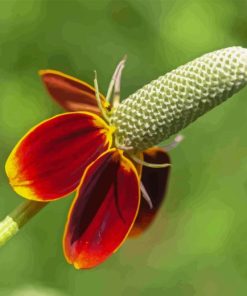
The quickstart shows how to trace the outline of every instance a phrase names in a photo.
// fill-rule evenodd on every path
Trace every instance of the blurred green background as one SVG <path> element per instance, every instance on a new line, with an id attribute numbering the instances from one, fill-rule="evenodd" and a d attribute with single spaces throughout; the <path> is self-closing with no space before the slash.
<path id="1" fill-rule="evenodd" d="M 11 241 L 0 250 L 0 295 L 76 295 L 203 295 L 247 295 L 247 139 L 246 135 L 247 99 L 247 88 L 228 102 L 212 111 L 186 129 L 183 133 L 187 139 L 171 153 L 173 164 L 167 200 L 153 226 L 140 238 L 127 241 L 119 251 L 102 265 L 95 269 L 87 271 L 78 271 L 66 263 L 63 257 L 61 242 L 66 216 L 73 196 L 50 204 Z M 0 166 L 0 214 L 2 218 L 23 200 L 9 188 L 4 171 L 5 160 L 18 139 L 33 125 L 62 111 L 46 94 L 37 74 L 37 70 L 49 68 L 59 70 L 92 83 L 93 79 L 93 70 L 97 69 L 101 90 L 105 93 L 110 78 L 116 64 L 125 53 L 129 56 L 124 73 L 122 87 L 122 97 L 126 96 L 156 77 L 204 53 L 233 45 L 247 46 L 247 0 L 190 0 L 133 0 L 118 1 L 108 0 L 89 1 L 83 0 L 0 0 L 0 84 L 1 88 L 0 111 L 0 137 L 1 141 Z"/>

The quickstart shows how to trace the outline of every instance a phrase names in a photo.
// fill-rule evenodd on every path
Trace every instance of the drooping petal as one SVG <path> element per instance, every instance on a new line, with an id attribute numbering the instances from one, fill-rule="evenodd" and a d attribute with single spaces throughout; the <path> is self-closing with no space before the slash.
<path id="1" fill-rule="evenodd" d="M 68 262 L 74 265 L 77 269 L 86 268 L 91 268 L 101 263 L 114 252 L 119 248 L 127 236 L 133 224 L 137 214 L 140 200 L 139 183 L 137 173 L 132 163 L 126 158 L 117 149 L 111 149 L 103 154 L 92 164 L 86 170 L 69 214 L 64 236 L 64 252 Z"/>
<path id="2" fill-rule="evenodd" d="M 141 198 L 141 202 L 139 212 L 133 227 L 130 233 L 130 237 L 139 235 L 148 228 L 155 218 L 157 213 L 163 202 L 165 198 L 166 191 L 168 183 L 168 179 L 170 170 L 170 167 L 162 168 L 153 168 L 142 166 L 142 172 L 141 181 L 143 184 L 151 199 L 153 206 L 152 210 L 144 198 Z M 155 163 L 159 164 L 166 163 L 170 163 L 170 158 L 166 152 L 162 149 L 158 147 L 153 147 L 143 152 L 144 161 L 151 163 Z"/>
<path id="3" fill-rule="evenodd" d="M 39 73 L 46 88 L 48 92 L 54 100 L 62 106 L 65 110 L 70 111 L 88 111 L 100 115 L 100 110 L 99 110 L 95 96 L 95 88 L 85 82 L 63 73 L 58 71 L 52 70 L 40 70 Z M 105 102 L 105 98 L 101 93 L 100 95 L 101 100 L 103 106 L 108 109 L 109 105 Z"/>
<path id="4" fill-rule="evenodd" d="M 76 112 L 62 114 L 45 121 L 35 127 L 22 138 L 11 153 L 6 163 L 6 173 L 13 188 L 17 193 L 26 198 L 36 200 L 47 201 L 59 198 L 73 191 L 78 186 L 85 168 L 101 154 L 109 148 L 111 144 L 111 128 L 107 126 L 103 120 L 94 114 L 83 112 Z"/>

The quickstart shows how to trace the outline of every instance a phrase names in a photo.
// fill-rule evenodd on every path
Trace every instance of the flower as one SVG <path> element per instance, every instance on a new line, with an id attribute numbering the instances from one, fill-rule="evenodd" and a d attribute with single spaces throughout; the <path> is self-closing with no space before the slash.
<path id="1" fill-rule="evenodd" d="M 20 195 L 28 199 L 47 202 L 59 199 L 76 190 L 76 196 L 70 208 L 64 234 L 63 244 L 66 260 L 77 268 L 90 268 L 99 264 L 116 251 L 128 236 L 136 236 L 143 232 L 152 222 L 164 199 L 170 167 L 156 169 L 136 164 L 120 149 L 116 148 L 113 143 L 114 132 L 115 128 L 107 123 L 103 118 L 95 97 L 95 89 L 86 83 L 77 79 L 54 70 L 40 71 L 41 77 L 51 97 L 70 113 L 65 113 L 44 121 L 29 131 L 19 142 L 13 150 L 6 163 L 6 171 L 13 189 Z M 170 163 L 170 158 L 163 148 L 154 147 L 142 152 L 144 161 L 156 163 Z M 140 181 L 152 201 L 151 207 L 141 196 Z M 101 103 L 105 110 L 111 112 L 111 107 L 103 95 L 100 95 Z"/>
<path id="2" fill-rule="evenodd" d="M 100 264 L 119 248 L 129 234 L 137 234 L 150 225 L 163 199 L 169 170 L 166 166 L 170 164 L 169 157 L 163 149 L 154 146 L 176 133 L 216 106 L 222 103 L 247 84 L 247 49 L 239 47 L 230 47 L 206 54 L 149 83 L 119 104 L 118 99 L 122 63 L 117 69 L 110 84 L 106 98 L 98 92 L 97 80 L 95 80 L 95 89 L 89 85 L 74 78 L 55 71 L 42 71 L 41 75 L 51 96 L 68 110 L 73 112 L 56 116 L 39 124 L 24 136 L 12 151 L 6 163 L 6 171 L 13 189 L 22 196 L 32 200 L 51 201 L 61 198 L 76 189 L 76 196 L 69 212 L 63 240 L 65 257 L 77 268 L 89 268 Z M 115 87 L 115 100 L 112 107 L 108 104 L 112 88 Z M 159 170 L 151 169 L 158 166 Z"/>

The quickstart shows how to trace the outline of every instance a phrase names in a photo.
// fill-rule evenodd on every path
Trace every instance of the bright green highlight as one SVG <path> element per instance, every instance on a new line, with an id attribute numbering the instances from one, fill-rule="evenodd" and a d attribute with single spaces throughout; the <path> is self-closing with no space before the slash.
<path id="1" fill-rule="evenodd" d="M 44 202 L 28 201 L 30 200 L 26 201 L 25 201 L 21 204 L 1 222 L 0 223 L 0 247 L 2 246 L 16 234 L 22 226 L 23 226 L 35 215 L 43 208 L 49 203 Z"/>
<path id="2" fill-rule="evenodd" d="M 17 223 L 9 216 L 8 216 L 1 222 L 0 223 L 0 247 L 3 245 L 18 232 L 19 228 Z"/>

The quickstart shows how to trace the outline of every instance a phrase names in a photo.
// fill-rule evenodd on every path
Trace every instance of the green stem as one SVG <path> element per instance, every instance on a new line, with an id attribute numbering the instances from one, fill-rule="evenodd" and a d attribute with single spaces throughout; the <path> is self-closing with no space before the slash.
<path id="1" fill-rule="evenodd" d="M 13 211 L 7 216 L 5 218 L 1 223 L 0 221 L 0 246 L 4 245 L 4 244 L 16 234 L 21 227 L 25 225 L 28 221 L 44 207 L 49 203 L 44 202 L 30 201 L 26 201 L 21 204 Z"/>

